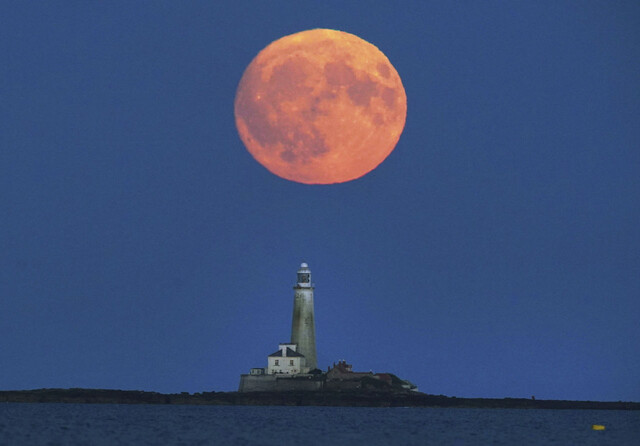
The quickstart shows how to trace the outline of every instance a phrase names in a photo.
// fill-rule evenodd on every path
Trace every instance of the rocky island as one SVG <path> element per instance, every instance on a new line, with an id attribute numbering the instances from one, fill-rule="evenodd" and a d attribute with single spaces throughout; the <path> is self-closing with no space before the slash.
<path id="1" fill-rule="evenodd" d="M 636 410 L 640 410 L 640 402 L 610 402 L 547 400 L 516 398 L 461 398 L 427 394 L 413 391 L 356 390 L 339 390 L 274 392 L 200 392 L 191 394 L 187 392 L 168 394 L 144 391 L 95 389 L 76 389 L 46 389 L 11 391 L 0 391 L 0 403 L 73 403 L 96 404 L 150 404 L 256 406 L 328 406 L 371 407 L 416 407 L 483 408 L 541 409 Z"/>

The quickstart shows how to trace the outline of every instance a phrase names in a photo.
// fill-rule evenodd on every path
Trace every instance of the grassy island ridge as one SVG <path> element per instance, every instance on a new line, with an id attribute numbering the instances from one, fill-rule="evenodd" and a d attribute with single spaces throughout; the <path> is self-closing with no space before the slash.
<path id="1" fill-rule="evenodd" d="M 0 391 L 0 402 L 45 403 L 125 404 L 166 404 L 199 405 L 240 405 L 261 406 L 266 405 L 289 406 L 332 406 L 355 407 L 447 407 L 472 408 L 557 409 L 626 410 L 640 410 L 640 402 L 608 402 L 586 401 L 540 400 L 517 398 L 461 398 L 427 394 L 416 392 L 381 392 L 356 390 L 352 391 L 284 392 L 211 392 L 166 394 L 144 391 L 71 388 L 73 389 L 45 389 L 10 391 Z"/>

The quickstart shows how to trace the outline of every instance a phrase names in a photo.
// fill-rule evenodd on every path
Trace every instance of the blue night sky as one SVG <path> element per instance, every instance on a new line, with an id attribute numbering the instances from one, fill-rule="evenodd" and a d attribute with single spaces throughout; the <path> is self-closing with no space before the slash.
<path id="1" fill-rule="evenodd" d="M 67 1 L 63 2 L 3 2 L 0 15 L 0 389 L 75 387 L 153 390 L 162 392 L 236 390 L 241 373 L 266 364 L 266 356 L 289 340 L 295 273 L 301 261 L 309 262 L 314 280 L 318 361 L 322 368 L 344 358 L 360 371 L 392 372 L 417 384 L 422 392 L 463 397 L 535 397 L 542 399 L 640 400 L 640 2 L 622 1 L 270 2 Z M 357 180 L 339 185 L 311 186 L 282 180 L 265 169 L 245 150 L 234 126 L 233 101 L 243 70 L 264 46 L 285 35 L 318 27 L 349 31 L 376 45 L 388 56 L 403 80 L 408 102 L 406 127 L 394 152 L 376 170 Z"/>

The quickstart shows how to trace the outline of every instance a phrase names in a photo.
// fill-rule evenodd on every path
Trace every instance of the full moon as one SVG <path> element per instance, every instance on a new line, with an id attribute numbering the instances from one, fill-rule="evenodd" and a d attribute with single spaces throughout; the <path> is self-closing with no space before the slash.
<path id="1" fill-rule="evenodd" d="M 314 29 L 286 36 L 271 43 L 256 56 L 246 69 L 239 84 L 235 99 L 235 121 L 240 136 L 247 149 L 257 161 L 277 176 L 296 182 L 310 184 L 328 184 L 345 182 L 359 178 L 376 168 L 395 148 L 404 127 L 406 116 L 406 95 L 399 75 L 388 59 L 377 47 L 354 35 L 344 32 L 326 29 Z"/>

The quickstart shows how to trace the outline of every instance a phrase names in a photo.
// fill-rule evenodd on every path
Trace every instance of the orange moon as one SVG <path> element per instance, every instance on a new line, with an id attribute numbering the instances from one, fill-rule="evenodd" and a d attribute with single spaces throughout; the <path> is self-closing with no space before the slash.
<path id="1" fill-rule="evenodd" d="M 328 184 L 345 182 L 359 178 L 377 167 L 395 148 L 404 127 L 406 116 L 406 94 L 399 75 L 388 59 L 377 47 L 354 35 L 344 32 L 326 29 L 314 29 L 286 36 L 271 43 L 256 56 L 246 69 L 239 84 L 235 99 L 235 118 L 238 131 L 243 143 L 255 159 L 275 175 L 292 181 L 309 184 Z"/>

